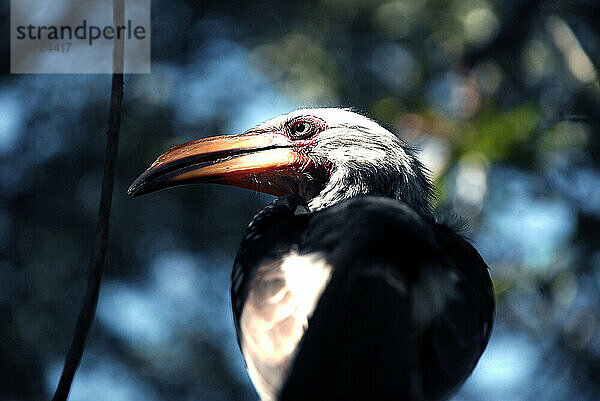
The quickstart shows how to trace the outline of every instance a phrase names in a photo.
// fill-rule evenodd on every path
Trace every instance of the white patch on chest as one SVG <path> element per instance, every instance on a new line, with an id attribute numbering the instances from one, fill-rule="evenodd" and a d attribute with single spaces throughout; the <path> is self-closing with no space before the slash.
<path id="1" fill-rule="evenodd" d="M 263 264 L 259 267 L 251 284 L 249 293 L 240 319 L 241 339 L 241 346 L 251 378 L 262 400 L 275 400 L 295 355 L 299 343 L 308 325 L 308 320 L 312 314 L 331 276 L 331 266 L 326 263 L 322 255 L 317 253 L 301 255 L 293 251 L 286 255 L 282 259 Z"/>

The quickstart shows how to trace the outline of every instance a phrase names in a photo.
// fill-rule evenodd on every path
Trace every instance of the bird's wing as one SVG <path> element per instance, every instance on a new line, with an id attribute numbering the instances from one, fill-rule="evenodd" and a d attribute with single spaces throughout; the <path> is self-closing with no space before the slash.
<path id="1" fill-rule="evenodd" d="M 239 344 L 244 356 L 249 373 L 256 388 L 263 400 L 275 399 L 307 325 L 307 321 L 328 280 L 329 270 L 317 255 L 299 256 L 294 251 L 306 226 L 308 211 L 299 198 L 291 196 L 277 200 L 257 214 L 250 225 L 240 247 L 232 275 L 232 303 Z"/>
<path id="2" fill-rule="evenodd" d="M 493 300 L 487 267 L 475 250 L 459 236 L 420 217 L 407 207 L 393 200 L 367 197 L 344 202 L 313 217 L 303 239 L 301 252 L 322 252 L 334 269 L 329 283 L 319 301 L 280 395 L 280 400 L 376 399 L 381 400 L 444 400 L 468 377 L 487 343 L 493 317 Z"/>
<path id="3" fill-rule="evenodd" d="M 445 397 L 468 376 L 486 344 L 493 314 L 493 301 L 487 268 L 475 250 L 458 236 L 431 221 L 427 221 L 403 204 L 390 199 L 365 197 L 346 201 L 320 212 L 299 216 L 293 203 L 273 205 L 245 239 L 236 263 L 238 286 L 235 270 L 232 291 L 238 337 L 253 381 L 263 399 L 298 400 L 366 399 L 435 400 Z"/>

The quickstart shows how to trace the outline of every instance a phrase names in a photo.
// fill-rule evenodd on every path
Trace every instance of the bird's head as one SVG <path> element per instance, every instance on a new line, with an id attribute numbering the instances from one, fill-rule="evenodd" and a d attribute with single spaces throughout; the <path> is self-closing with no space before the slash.
<path id="1" fill-rule="evenodd" d="M 290 194 L 296 194 L 304 198 L 312 210 L 318 210 L 332 205 L 344 199 L 370 194 L 395 198 L 403 201 L 422 214 L 430 214 L 431 189 L 426 170 L 407 145 L 396 136 L 369 118 L 346 109 L 321 108 L 317 109 L 302 109 L 270 120 L 238 135 L 222 136 L 201 139 L 177 146 L 162 155 L 129 187 L 128 194 L 135 196 L 186 183 L 218 183 L 236 186 L 279 196 Z"/>

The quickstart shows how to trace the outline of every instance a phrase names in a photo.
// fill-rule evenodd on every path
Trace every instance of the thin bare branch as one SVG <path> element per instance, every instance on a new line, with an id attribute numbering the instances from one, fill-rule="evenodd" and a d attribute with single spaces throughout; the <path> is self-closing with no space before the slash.
<path id="1" fill-rule="evenodd" d="M 107 140 L 102 187 L 93 251 L 90 262 L 88 279 L 84 302 L 78 318 L 73 339 L 64 364 L 60 380 L 52 401 L 66 401 L 69 393 L 74 376 L 82 357 L 86 340 L 95 315 L 106 253 L 115 169 L 116 158 L 117 158 L 123 94 L 123 57 L 124 53 L 123 38 L 116 40 L 113 52 L 113 71 L 118 72 L 112 74 L 111 101 L 110 105 L 107 136 Z M 115 26 L 124 25 L 124 5 L 123 0 L 113 0 L 113 18 Z"/>

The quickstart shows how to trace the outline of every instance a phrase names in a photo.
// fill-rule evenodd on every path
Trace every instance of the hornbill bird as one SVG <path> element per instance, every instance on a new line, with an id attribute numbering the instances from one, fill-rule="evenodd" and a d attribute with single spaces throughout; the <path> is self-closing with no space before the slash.
<path id="1" fill-rule="evenodd" d="M 436 218 L 431 205 L 432 191 L 427 172 L 408 145 L 373 120 L 344 108 L 301 109 L 270 120 L 242 134 L 201 139 L 177 146 L 160 156 L 128 189 L 133 196 L 187 183 L 221 183 L 279 196 L 254 217 L 243 238 L 233 267 L 231 290 L 232 306 L 238 341 L 254 385 L 262 400 L 384 400 L 427 401 L 447 399 L 460 387 L 472 371 L 487 344 L 494 318 L 494 296 L 488 268 L 478 252 L 452 227 Z"/>

